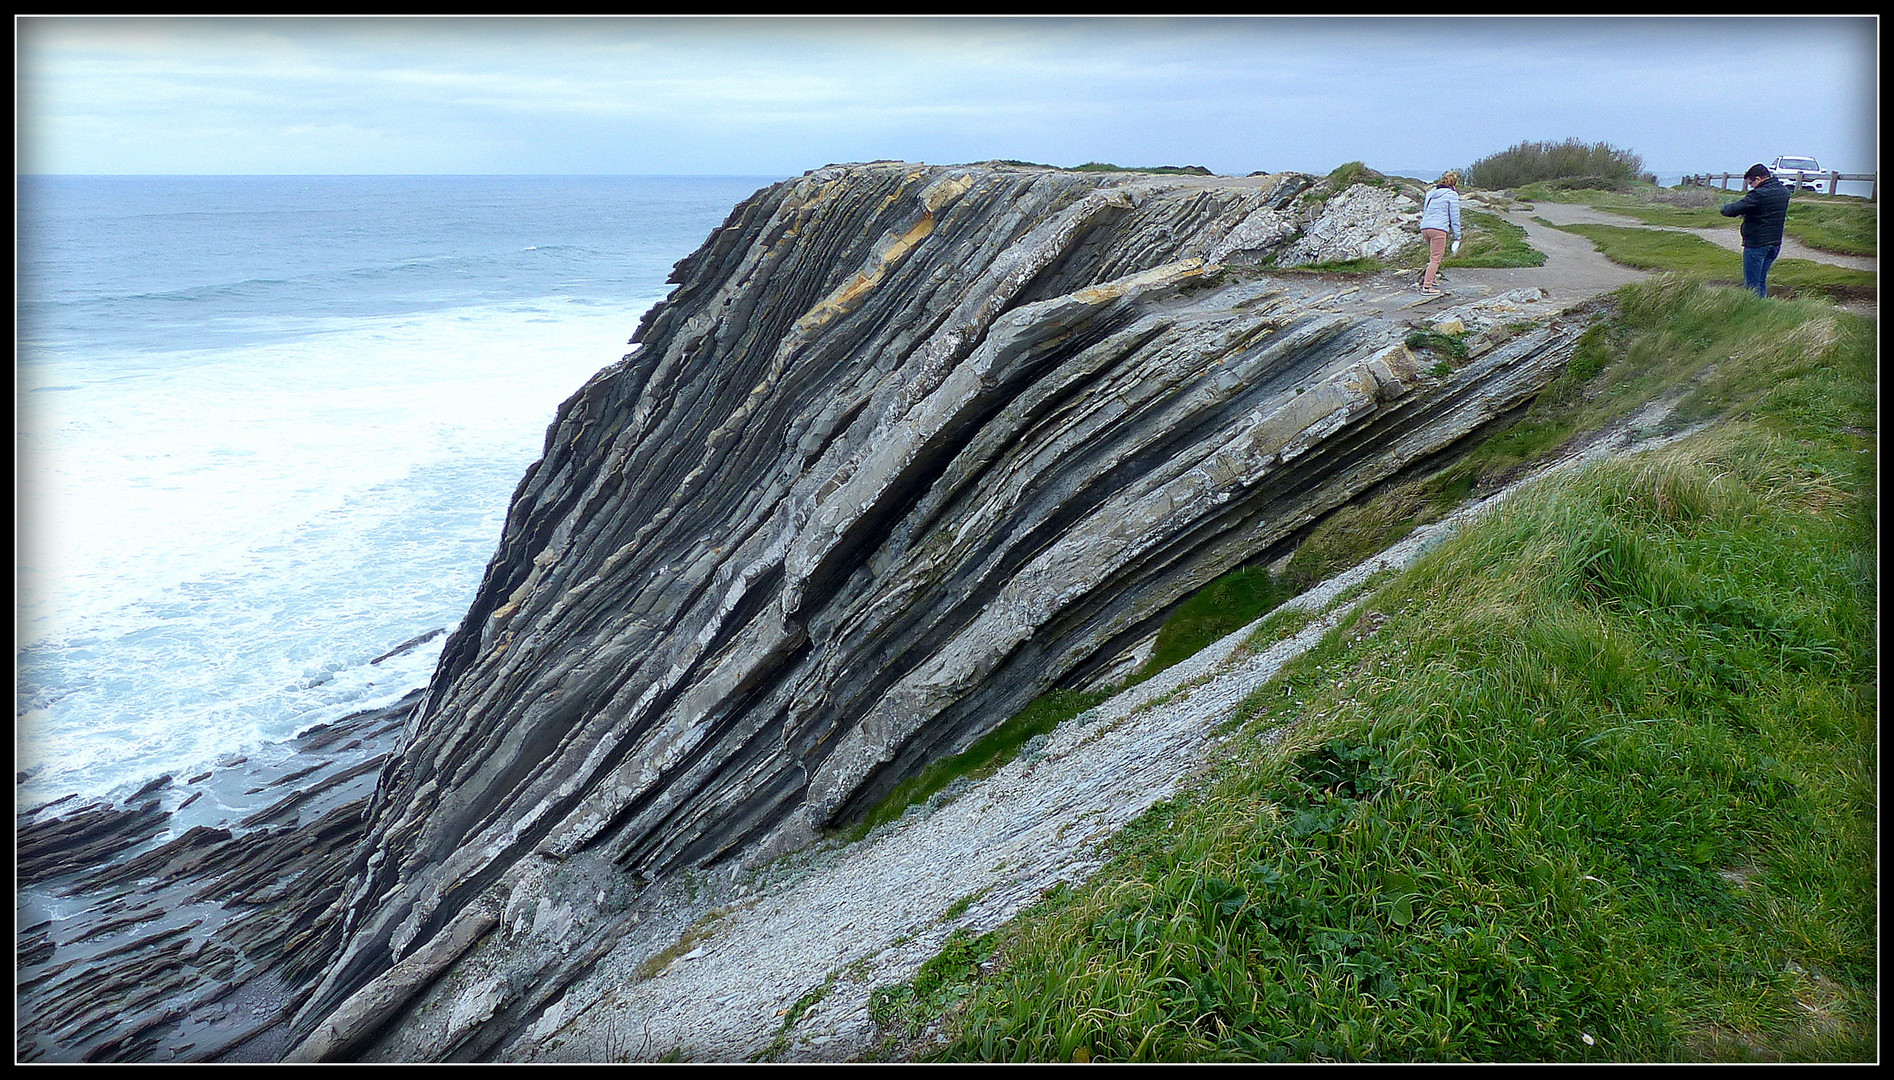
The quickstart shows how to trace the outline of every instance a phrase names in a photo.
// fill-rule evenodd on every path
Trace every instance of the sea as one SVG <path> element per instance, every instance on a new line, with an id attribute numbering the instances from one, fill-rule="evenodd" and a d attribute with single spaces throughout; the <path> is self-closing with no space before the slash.
<path id="1" fill-rule="evenodd" d="M 356 711 L 390 705 L 425 684 L 497 545 L 507 503 L 562 401 L 624 353 L 643 313 L 671 289 L 664 279 L 747 197 L 780 177 L 530 176 L 19 176 L 16 181 L 16 800 L 22 809 L 73 793 L 94 801 L 122 797 L 155 777 L 206 769 Z"/>

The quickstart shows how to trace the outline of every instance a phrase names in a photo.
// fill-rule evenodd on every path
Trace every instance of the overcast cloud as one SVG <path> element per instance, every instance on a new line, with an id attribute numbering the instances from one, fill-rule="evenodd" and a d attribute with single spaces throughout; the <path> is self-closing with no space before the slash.
<path id="1" fill-rule="evenodd" d="M 1523 140 L 1599 140 L 1637 152 L 1656 173 L 1735 169 L 1782 154 L 1813 154 L 1829 167 L 1864 172 L 1877 167 L 1878 20 L 1870 17 L 1518 19 L 1253 18 L 947 19 L 155 19 L 17 18 L 18 171 L 72 173 L 634 173 L 787 176 L 832 162 L 889 158 L 942 163 L 1014 158 L 1056 164 L 1201 165 L 1228 175 L 1283 168 L 1323 173 L 1347 161 L 1418 175 L 1463 165 Z"/>

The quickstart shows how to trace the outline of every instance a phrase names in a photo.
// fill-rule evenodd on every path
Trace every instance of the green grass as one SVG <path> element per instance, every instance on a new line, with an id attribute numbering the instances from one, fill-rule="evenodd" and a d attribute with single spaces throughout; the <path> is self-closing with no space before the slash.
<path id="1" fill-rule="evenodd" d="M 1317 618 L 1317 613 L 1300 607 L 1280 609 L 1268 616 L 1244 644 L 1251 652 L 1261 652 L 1298 634 Z"/>
<path id="2" fill-rule="evenodd" d="M 1872 256 L 1876 254 L 1877 211 L 1873 205 L 1845 199 L 1827 200 L 1801 194 L 1791 202 L 1785 226 L 1786 234 L 1812 248 L 1844 255 Z M 1632 218 L 1653 226 L 1696 229 L 1737 229 L 1737 219 L 1723 216 L 1715 207 L 1693 208 L 1638 204 L 1605 204 L 1597 207 Z"/>
<path id="3" fill-rule="evenodd" d="M 1525 229 L 1492 214 L 1468 209 L 1462 213 L 1464 231 L 1461 253 L 1443 258 L 1442 267 L 1494 268 L 1534 267 L 1544 265 L 1547 256 L 1527 244 Z M 1397 265 L 1410 269 L 1424 267 L 1429 257 L 1427 246 L 1423 243 L 1406 251 L 1399 259 Z M 1383 269 L 1387 264 L 1377 263 L 1363 270 Z"/>
<path id="4" fill-rule="evenodd" d="M 1438 518 L 1448 507 L 1434 502 L 1431 491 L 1423 484 L 1410 482 L 1384 489 L 1369 499 L 1342 507 L 1327 517 L 1299 544 L 1282 570 L 1282 583 L 1296 594 L 1374 555 L 1408 535 L 1415 527 Z"/>
<path id="5" fill-rule="evenodd" d="M 1877 256 L 1878 209 L 1874 204 L 1855 199 L 1817 197 L 1801 194 L 1792 201 L 1785 227 L 1789 235 L 1816 249 L 1847 255 Z"/>
<path id="6" fill-rule="evenodd" d="M 1255 695 L 1215 777 L 1149 812 L 1114 841 L 1114 860 L 1082 887 L 1058 890 L 992 940 L 988 972 L 953 949 L 934 1005 L 889 1014 L 906 1032 L 940 1019 L 952 1039 L 938 1054 L 952 1060 L 1873 1060 L 1877 1054 L 1875 458 L 1875 327 L 1821 304 L 1775 301 L 1671 277 L 1626 289 L 1616 312 L 1580 348 L 1587 375 L 1546 398 L 1539 422 L 1578 428 L 1660 393 L 1681 392 L 1685 414 L 1724 422 L 1655 453 L 1604 463 L 1522 493 L 1371 595 L 1349 620 Z"/>
<path id="7" fill-rule="evenodd" d="M 1690 234 L 1630 227 L 1579 224 L 1559 226 L 1537 219 L 1543 224 L 1587 237 L 1609 260 L 1639 269 L 1680 273 L 1718 282 L 1742 282 L 1742 255 Z M 1874 272 L 1842 268 L 1800 259 L 1779 259 L 1770 270 L 1770 284 L 1794 294 L 1809 292 L 1840 297 L 1870 294 L 1876 289 L 1877 276 Z"/>
<path id="8" fill-rule="evenodd" d="M 1170 615 L 1158 632 L 1152 656 L 1130 681 L 1131 685 L 1141 682 L 1196 654 L 1203 648 L 1257 620 L 1300 590 L 1272 580 L 1268 570 L 1261 567 L 1239 568 L 1221 576 L 1189 597 Z"/>
<path id="9" fill-rule="evenodd" d="M 1527 245 L 1525 230 L 1497 216 L 1467 209 L 1463 214 L 1464 237 L 1460 253 L 1443 259 L 1442 267 L 1468 267 L 1491 268 L 1534 267 L 1544 265 L 1547 256 Z"/>

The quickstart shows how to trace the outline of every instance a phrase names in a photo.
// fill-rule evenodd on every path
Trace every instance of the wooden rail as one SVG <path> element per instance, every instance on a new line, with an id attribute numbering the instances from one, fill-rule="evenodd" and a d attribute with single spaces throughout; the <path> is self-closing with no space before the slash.
<path id="1" fill-rule="evenodd" d="M 1822 172 L 1811 172 L 1795 171 L 1798 187 L 1806 185 L 1812 177 L 1817 184 L 1827 181 L 1827 194 L 1835 195 L 1838 183 L 1843 181 L 1868 182 L 1871 186 L 1869 200 L 1875 201 L 1878 190 L 1877 174 L 1847 174 L 1834 171 Z M 1719 189 L 1728 190 L 1728 183 L 1733 179 L 1741 186 L 1744 173 L 1711 173 L 1686 175 L 1682 177 L 1682 185 L 1711 187 L 1713 181 Z"/>

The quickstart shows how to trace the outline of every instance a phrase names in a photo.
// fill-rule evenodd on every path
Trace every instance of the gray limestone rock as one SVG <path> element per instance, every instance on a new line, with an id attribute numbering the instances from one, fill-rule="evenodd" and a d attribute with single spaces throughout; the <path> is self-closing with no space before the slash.
<path id="1" fill-rule="evenodd" d="M 1383 255 L 1399 247 L 1412 200 L 1365 184 L 1335 196 L 1306 231 L 1295 227 L 1292 201 L 1314 181 L 1292 173 L 1233 179 L 882 163 L 824 168 L 756 193 L 674 271 L 675 292 L 645 316 L 631 351 L 567 400 L 513 499 L 499 547 L 373 800 L 367 835 L 333 911 L 343 930 L 296 1029 L 368 1039 L 376 1024 L 404 1024 L 390 994 L 410 986 L 413 958 L 458 955 L 442 935 L 507 912 L 477 956 L 510 949 L 501 983 L 473 979 L 429 1052 L 468 1056 L 524 1025 L 611 939 L 624 904 L 592 905 L 601 875 L 640 884 L 695 867 L 759 864 L 858 817 L 901 780 L 968 745 L 1048 689 L 1096 681 L 1194 590 L 1228 569 L 1281 556 L 1312 523 L 1414 463 L 1436 457 L 1529 399 L 1557 372 L 1579 330 L 1550 319 L 1484 342 L 1467 365 L 1445 376 L 1425 372 L 1401 343 L 1409 329 L 1337 299 L 1332 281 L 1256 270 L 1257 265 Z"/>
<path id="2" fill-rule="evenodd" d="M 1318 218 L 1277 258 L 1277 266 L 1288 268 L 1326 262 L 1341 262 L 1363 257 L 1388 258 L 1418 243 L 1419 204 L 1412 197 L 1386 187 L 1358 183 L 1326 201 Z"/>

